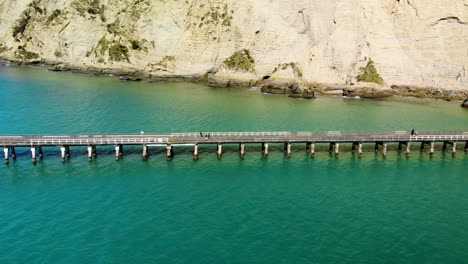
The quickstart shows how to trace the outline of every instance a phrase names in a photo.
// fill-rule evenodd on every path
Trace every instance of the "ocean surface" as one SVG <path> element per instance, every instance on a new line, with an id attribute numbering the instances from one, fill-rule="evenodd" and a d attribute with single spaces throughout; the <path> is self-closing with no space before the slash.
<path id="1" fill-rule="evenodd" d="M 342 146 L 342 153 L 337 160 L 322 146 L 315 159 L 308 158 L 303 145 L 294 145 L 292 158 L 285 157 L 278 144 L 265 161 L 258 146 L 250 145 L 245 160 L 239 159 L 238 146 L 226 146 L 222 161 L 217 159 L 214 147 L 201 147 L 200 161 L 192 161 L 191 149 L 179 147 L 173 161 L 167 162 L 162 149 L 151 148 L 152 157 L 146 162 L 141 161 L 141 148 L 126 148 L 123 160 L 115 162 L 112 148 L 98 148 L 98 160 L 88 163 L 85 148 L 72 148 L 72 160 L 62 165 L 58 148 L 45 148 L 45 159 L 32 166 L 29 149 L 18 149 L 18 160 L 7 165 L 0 163 L 0 263 L 335 263 L 468 263 L 468 156 L 461 147 L 456 158 L 438 151 L 432 160 L 416 146 L 409 159 L 391 149 L 386 159 L 373 152 L 373 146 L 368 145 L 363 158 L 359 159 L 348 151 L 351 146 Z M 41 67 L 0 67 L 0 134 L 73 133 L 152 133 L 218 131 L 390 131 L 403 130 L 468 130 L 468 111 L 459 107 L 459 103 L 398 97 L 382 100 L 363 100 L 324 96 L 311 101 L 262 94 L 256 89 L 214 89 L 202 84 L 178 82 L 139 83 L 119 81 L 116 77 L 91 76 L 80 74 L 48 72 Z"/>

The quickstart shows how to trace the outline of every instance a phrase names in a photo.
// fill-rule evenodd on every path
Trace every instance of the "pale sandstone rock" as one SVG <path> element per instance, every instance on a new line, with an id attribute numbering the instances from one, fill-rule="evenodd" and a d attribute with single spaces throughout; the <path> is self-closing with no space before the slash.
<path id="1" fill-rule="evenodd" d="M 445 90 L 468 91 L 468 0 L 440 0 L 436 1 L 416 0 L 231 0 L 182 1 L 172 0 L 73 0 L 0 0 L 0 56 L 12 60 L 22 60 L 14 53 L 21 44 L 28 51 L 37 53 L 42 61 L 66 65 L 71 68 L 92 69 L 100 68 L 107 72 L 140 72 L 142 76 L 160 77 L 193 76 L 211 78 L 213 84 L 232 85 L 254 85 L 265 82 L 265 77 L 270 82 L 345 84 L 355 84 L 357 75 L 370 57 L 385 83 L 385 87 L 429 87 Z M 236 52 L 244 49 L 248 50 L 254 61 L 252 70 L 246 71 L 229 69 L 222 63 Z M 128 48 L 128 60 L 116 61 L 111 59 L 107 51 L 101 53 L 96 51 L 99 41 L 104 38 L 110 42 L 120 43 Z M 31 17 L 23 33 L 13 37 L 13 29 L 28 9 Z M 102 13 L 106 21 L 101 20 L 100 14 L 89 14 L 88 9 L 94 1 L 105 7 Z M 51 22 L 46 22 L 55 9 L 61 10 L 61 14 Z M 132 50 L 130 40 L 138 40 L 142 46 L 138 49 Z M 108 32 L 108 24 L 118 24 L 116 32 Z M 33 3 L 43 10 L 42 14 L 29 6 Z M 80 12 L 76 5 L 84 7 Z M 287 64 L 295 66 L 278 67 Z"/>

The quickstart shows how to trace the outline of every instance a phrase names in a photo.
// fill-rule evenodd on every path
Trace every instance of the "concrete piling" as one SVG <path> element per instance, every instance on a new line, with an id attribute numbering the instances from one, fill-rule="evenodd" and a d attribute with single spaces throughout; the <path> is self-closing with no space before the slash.
<path id="1" fill-rule="evenodd" d="M 411 148 L 410 150 L 411 144 L 411 142 L 407 142 L 406 145 L 406 156 L 409 157 L 410 156 Z"/>
<path id="2" fill-rule="evenodd" d="M 61 159 L 64 164 L 66 157 L 66 148 L 65 146 L 61 146 L 60 148 L 61 152 Z"/>
<path id="3" fill-rule="evenodd" d="M 398 145 L 398 153 L 401 153 L 402 151 L 403 142 L 399 142 Z"/>
<path id="4" fill-rule="evenodd" d="M 442 152 L 446 152 L 448 143 L 446 140 L 443 144 L 442 151 Z"/>
<path id="5" fill-rule="evenodd" d="M 332 153 L 333 151 L 333 150 L 335 143 L 333 142 L 331 142 L 329 146 L 329 153 Z"/>
<path id="6" fill-rule="evenodd" d="M 385 141 L 382 145 L 383 147 L 382 154 L 384 158 L 387 156 L 387 151 L 388 145 Z"/>
<path id="7" fill-rule="evenodd" d="M 42 160 L 44 156 L 43 153 L 43 149 L 40 145 L 38 148 L 39 159 L 41 159 Z"/>
<path id="8" fill-rule="evenodd" d="M 92 153 L 94 158 L 98 157 L 97 156 L 97 148 L 94 144 L 92 147 Z"/>
<path id="9" fill-rule="evenodd" d="M 166 147 L 167 153 L 167 159 L 168 161 L 172 160 L 174 155 L 174 151 L 172 145 L 168 144 Z"/>
<path id="10" fill-rule="evenodd" d="M 287 154 L 288 158 L 290 158 L 292 154 L 291 144 L 289 141 L 287 144 Z"/>
<path id="11" fill-rule="evenodd" d="M 420 152 L 423 153 L 425 149 L 425 145 L 428 143 L 425 142 L 421 142 Z"/>
<path id="12" fill-rule="evenodd" d="M 220 144 L 217 144 L 217 151 L 218 159 L 221 159 L 222 157 L 222 153 L 223 155 L 222 150 L 222 144 L 218 143 Z"/>
<path id="13" fill-rule="evenodd" d="M 148 146 L 147 145 L 143 145 L 143 151 L 142 158 L 145 162 L 148 158 L 149 154 L 148 150 Z"/>
<path id="14" fill-rule="evenodd" d="M 116 161 L 119 161 L 120 159 L 120 155 L 121 157 L 120 152 L 121 154 L 120 149 L 120 145 L 115 145 L 115 155 Z"/>
<path id="15" fill-rule="evenodd" d="M 36 162 L 36 147 L 32 146 L 34 147 L 31 147 L 31 153 L 32 161 L 35 166 Z"/>
<path id="16" fill-rule="evenodd" d="M 4 147 L 3 149 L 4 153 L 4 156 L 5 164 L 9 164 L 9 149 L 8 147 Z"/>
<path id="17" fill-rule="evenodd" d="M 435 149 L 435 143 L 434 142 L 430 142 L 430 157 L 433 157 Z"/>
<path id="18" fill-rule="evenodd" d="M 310 153 L 311 148 L 311 144 L 313 143 L 306 143 L 306 153 Z"/>
<path id="19" fill-rule="evenodd" d="M 93 158 L 93 148 L 92 146 L 88 146 L 87 148 L 88 154 L 88 161 L 91 162 L 92 162 Z"/>
<path id="20" fill-rule="evenodd" d="M 338 143 L 336 143 L 335 146 L 335 157 L 338 158 L 339 156 L 339 148 L 340 144 Z"/>
<path id="21" fill-rule="evenodd" d="M 123 145 L 119 145 L 119 155 L 121 158 L 124 154 Z"/>
<path id="22" fill-rule="evenodd" d="M 358 143 L 357 142 L 353 142 L 352 145 L 352 150 L 351 148 L 352 153 L 355 153 L 356 151 L 356 147 Z"/>
<path id="23" fill-rule="evenodd" d="M 268 143 L 264 143 L 264 148 L 263 153 L 265 158 L 268 158 L 269 154 L 269 145 Z"/>
<path id="24" fill-rule="evenodd" d="M 194 147 L 193 156 L 193 160 L 197 160 L 199 159 L 198 148 L 198 144 L 195 144 Z"/>
<path id="25" fill-rule="evenodd" d="M 359 142 L 358 145 L 358 157 L 361 158 L 362 156 L 363 151 L 362 150 L 362 142 Z"/>
<path id="26" fill-rule="evenodd" d="M 315 143 L 311 143 L 310 148 L 310 152 L 311 158 L 315 158 Z"/>
<path id="27" fill-rule="evenodd" d="M 240 145 L 240 155 L 243 160 L 245 157 L 245 145 L 246 144 L 242 143 Z"/>
<path id="28" fill-rule="evenodd" d="M 11 156 L 13 160 L 16 160 L 16 156 L 17 158 L 15 147 L 10 147 L 11 152 Z"/>
<path id="29" fill-rule="evenodd" d="M 456 156 L 457 148 L 456 150 L 457 144 L 457 142 L 453 142 L 452 145 L 452 156 L 455 157 Z"/>
<path id="30" fill-rule="evenodd" d="M 380 142 L 376 142 L 375 145 L 374 150 L 376 153 L 380 150 L 379 149 Z"/>
<path id="31" fill-rule="evenodd" d="M 71 158 L 70 146 L 65 146 L 66 153 L 66 157 L 69 158 Z"/>

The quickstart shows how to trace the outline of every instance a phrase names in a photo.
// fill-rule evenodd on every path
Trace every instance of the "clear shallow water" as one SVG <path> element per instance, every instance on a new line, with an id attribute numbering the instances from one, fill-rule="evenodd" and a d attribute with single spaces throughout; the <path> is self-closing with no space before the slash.
<path id="1" fill-rule="evenodd" d="M 8 166 L 0 164 L 0 263 L 342 263 L 465 263 L 468 258 L 468 209 L 467 154 L 460 152 L 456 158 L 438 152 L 432 160 L 416 151 L 407 159 L 391 150 L 388 159 L 368 151 L 361 160 L 344 151 L 338 160 L 321 151 L 314 160 L 307 157 L 303 146 L 295 146 L 292 159 L 287 159 L 280 151 L 272 151 L 269 160 L 262 159 L 259 146 L 249 146 L 245 161 L 238 158 L 237 148 L 232 146 L 219 162 L 212 148 L 203 148 L 199 162 L 191 161 L 190 149 L 176 149 L 176 159 L 168 163 L 159 149 L 153 149 L 149 162 L 141 162 L 140 149 L 126 149 L 127 154 L 121 162 L 115 162 L 109 148 L 100 148 L 97 162 L 87 163 L 84 149 L 72 149 L 72 161 L 66 164 L 60 162 L 58 149 L 45 149 L 46 158 L 35 167 L 31 164 L 28 149 L 20 149 L 18 160 Z M 38 68 L 0 68 L 0 134 L 17 133 L 128 133 L 132 132 L 231 131 L 337 130 L 348 131 L 417 130 L 468 130 L 468 112 L 454 103 L 402 98 L 379 101 L 324 97 L 311 101 L 263 95 L 249 89 L 213 89 L 199 84 L 166 82 L 160 83 L 129 83 L 106 77 L 92 77 L 66 73 L 50 73 Z"/>

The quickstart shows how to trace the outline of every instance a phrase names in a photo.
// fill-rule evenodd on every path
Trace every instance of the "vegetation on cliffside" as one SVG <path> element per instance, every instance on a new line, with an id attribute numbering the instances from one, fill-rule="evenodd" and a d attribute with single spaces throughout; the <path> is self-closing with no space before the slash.
<path id="1" fill-rule="evenodd" d="M 250 71 L 254 71 L 254 65 L 255 61 L 253 57 L 250 54 L 249 50 L 245 49 L 244 49 L 234 53 L 231 57 L 227 58 L 223 63 L 227 68 L 232 70 L 248 72 Z"/>
<path id="2" fill-rule="evenodd" d="M 360 73 L 357 77 L 358 82 L 364 82 L 375 83 L 380 85 L 384 85 L 384 80 L 383 80 L 375 67 L 374 63 L 370 58 L 366 66 L 360 68 Z"/>
<path id="3" fill-rule="evenodd" d="M 18 48 L 15 52 L 15 57 L 18 59 L 25 60 L 29 61 L 30 60 L 38 59 L 39 58 L 39 54 L 26 50 L 27 49 L 23 46 L 18 46 Z"/>

